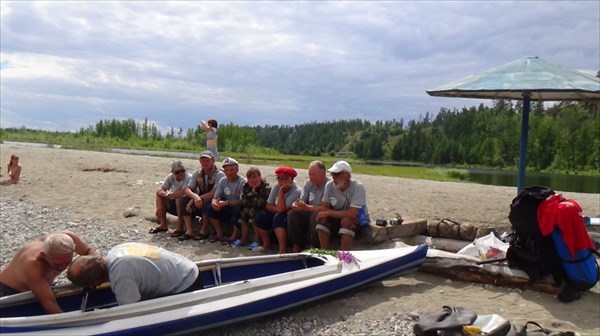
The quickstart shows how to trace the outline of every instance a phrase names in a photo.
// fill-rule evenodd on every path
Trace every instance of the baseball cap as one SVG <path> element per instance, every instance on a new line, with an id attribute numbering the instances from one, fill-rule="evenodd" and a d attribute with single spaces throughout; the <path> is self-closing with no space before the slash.
<path id="1" fill-rule="evenodd" d="M 238 165 L 238 163 L 235 159 L 228 157 L 227 157 L 223 160 L 222 164 L 222 168 L 223 167 L 230 165 Z"/>
<path id="2" fill-rule="evenodd" d="M 333 173 L 338 173 L 344 171 L 351 173 L 352 171 L 350 164 L 345 161 L 341 160 L 334 163 L 334 164 L 329 170 L 328 168 L 328 172 Z"/>
<path id="3" fill-rule="evenodd" d="M 211 151 L 207 150 L 201 152 L 199 157 L 201 158 L 206 157 L 215 159 L 214 158 L 213 153 Z"/>
<path id="4" fill-rule="evenodd" d="M 185 168 L 183 162 L 180 160 L 173 160 L 171 164 L 171 171 L 174 172 L 178 171 L 185 170 Z"/>
<path id="5" fill-rule="evenodd" d="M 297 173 L 294 168 L 285 166 L 283 166 L 276 169 L 275 172 L 276 175 L 286 175 L 292 177 L 296 177 L 297 175 Z"/>

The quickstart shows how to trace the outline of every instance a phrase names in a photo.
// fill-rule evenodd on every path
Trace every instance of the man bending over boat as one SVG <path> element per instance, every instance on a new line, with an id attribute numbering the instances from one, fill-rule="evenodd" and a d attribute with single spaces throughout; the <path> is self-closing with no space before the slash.
<path id="1" fill-rule="evenodd" d="M 51 287 L 56 277 L 66 269 L 72 261 L 74 252 L 80 255 L 96 255 L 95 250 L 82 239 L 73 232 L 67 230 L 49 234 L 23 246 L 4 269 L 0 273 L 0 290 L 1 296 L 7 296 L 31 290 L 47 313 L 59 313 L 63 312 L 57 303 L 56 299 Z"/>
<path id="2" fill-rule="evenodd" d="M 125 243 L 113 247 L 108 253 L 106 258 L 95 256 L 81 256 L 72 261 L 67 272 L 68 279 L 76 285 L 87 288 L 97 286 L 105 282 L 109 281 L 119 305 L 123 305 L 157 297 L 202 289 L 202 283 L 198 268 L 196 264 L 183 256 L 156 246 L 138 243 Z"/>

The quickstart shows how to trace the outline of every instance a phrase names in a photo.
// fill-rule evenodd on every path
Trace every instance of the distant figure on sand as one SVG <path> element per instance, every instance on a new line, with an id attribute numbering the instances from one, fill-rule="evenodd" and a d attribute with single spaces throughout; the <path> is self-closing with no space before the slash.
<path id="1" fill-rule="evenodd" d="M 76 234 L 65 230 L 43 236 L 23 246 L 8 264 L 0 273 L 0 296 L 7 296 L 31 290 L 38 299 L 45 311 L 49 313 L 63 313 L 57 302 L 51 287 L 56 277 L 70 265 L 74 252 L 80 255 L 96 255 L 95 250 Z"/>
<path id="2" fill-rule="evenodd" d="M 10 161 L 7 166 L 7 172 L 9 176 L 9 178 L 0 181 L 0 185 L 5 185 L 16 184 L 19 180 L 21 171 L 21 167 L 19 163 L 19 158 L 16 154 L 12 154 L 10 160 Z"/>
<path id="3" fill-rule="evenodd" d="M 218 122 L 214 119 L 210 119 L 207 121 L 202 120 L 200 124 L 201 128 L 206 132 L 206 138 L 207 136 L 206 142 L 207 150 L 210 150 L 212 152 L 215 159 L 219 159 L 219 155 L 217 147 L 217 134 Z"/>

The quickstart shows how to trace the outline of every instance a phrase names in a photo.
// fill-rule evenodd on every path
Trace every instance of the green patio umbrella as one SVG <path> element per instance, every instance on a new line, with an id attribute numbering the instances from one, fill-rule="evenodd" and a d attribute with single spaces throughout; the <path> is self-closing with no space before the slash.
<path id="1" fill-rule="evenodd" d="M 524 183 L 528 129 L 528 123 L 531 100 L 542 101 L 591 101 L 600 102 L 600 78 L 573 70 L 559 65 L 551 64 L 538 57 L 525 57 L 468 77 L 441 86 L 426 92 L 431 96 L 475 98 L 522 100 L 523 104 L 517 190 L 522 190 Z"/>

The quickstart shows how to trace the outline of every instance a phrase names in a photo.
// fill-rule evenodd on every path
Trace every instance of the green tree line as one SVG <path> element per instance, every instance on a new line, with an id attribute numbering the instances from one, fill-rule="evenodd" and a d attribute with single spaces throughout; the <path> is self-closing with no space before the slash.
<path id="1" fill-rule="evenodd" d="M 332 156 L 349 157 L 369 161 L 400 161 L 439 165 L 472 166 L 513 169 L 518 163 L 522 105 L 508 100 L 496 100 L 490 107 L 482 105 L 451 110 L 443 108 L 434 116 L 428 113 L 416 120 L 397 120 L 372 122 L 360 119 L 313 122 L 293 126 L 287 125 L 243 126 L 231 124 L 220 125 L 218 129 L 220 152 L 282 154 L 313 156 Z M 600 171 L 600 119 L 598 115 L 598 103 L 562 102 L 546 109 L 541 102 L 533 102 L 529 122 L 528 169 L 535 171 L 596 172 Z M 38 131 L 26 129 L 1 129 L 0 139 L 54 143 L 89 148 L 108 148 L 112 147 L 184 151 L 197 151 L 205 146 L 205 132 L 198 126 L 190 129 L 172 128 L 163 135 L 154 124 L 145 119 L 142 123 L 132 119 L 120 120 L 100 120 L 99 122 L 75 133 Z"/>

